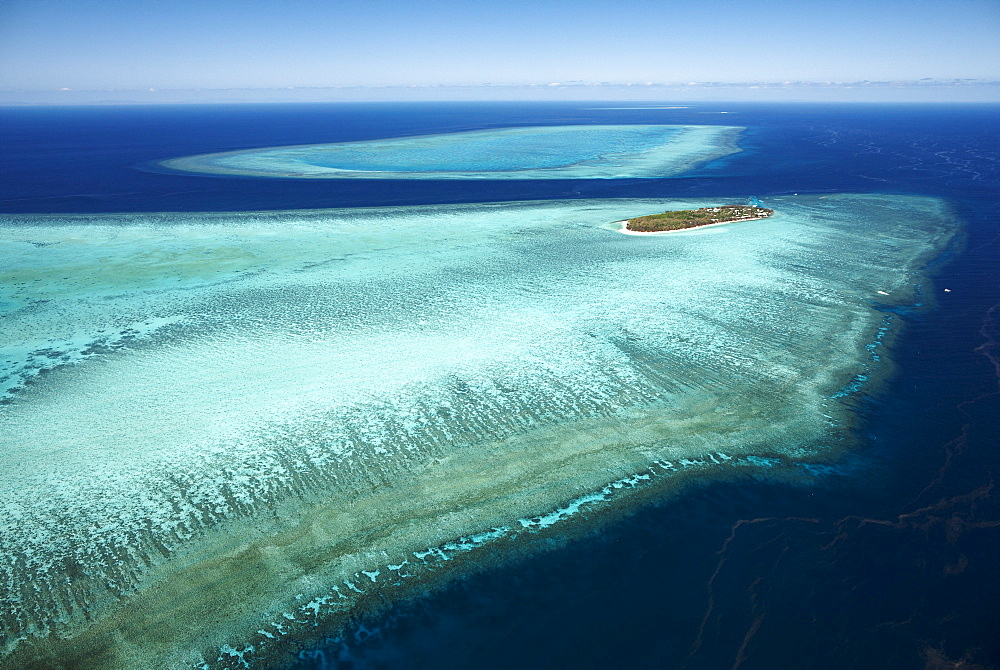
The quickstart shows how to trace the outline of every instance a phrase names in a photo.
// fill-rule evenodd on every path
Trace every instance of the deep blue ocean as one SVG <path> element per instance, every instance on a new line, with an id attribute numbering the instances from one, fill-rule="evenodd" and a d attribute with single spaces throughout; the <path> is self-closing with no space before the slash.
<path id="1" fill-rule="evenodd" d="M 857 404 L 863 446 L 844 462 L 802 482 L 759 476 L 689 485 L 679 496 L 654 501 L 590 528 L 577 523 L 530 556 L 510 556 L 480 573 L 358 621 L 347 630 L 317 631 L 285 665 L 299 670 L 327 668 L 1000 668 L 1000 305 L 1000 105 L 854 105 L 699 103 L 680 109 L 633 108 L 605 103 L 351 104 L 0 108 L 0 213 L 68 213 L 266 210 L 606 197 L 743 197 L 842 192 L 917 194 L 947 198 L 966 228 L 963 239 L 933 264 L 934 309 L 900 314 L 908 325 L 892 356 L 899 367 L 889 384 Z M 679 178 L 577 181 L 430 181 L 294 180 L 184 175 L 156 169 L 155 161 L 185 155 L 281 145 L 325 143 L 530 125 L 623 124 L 716 124 L 745 126 L 740 152 Z"/>

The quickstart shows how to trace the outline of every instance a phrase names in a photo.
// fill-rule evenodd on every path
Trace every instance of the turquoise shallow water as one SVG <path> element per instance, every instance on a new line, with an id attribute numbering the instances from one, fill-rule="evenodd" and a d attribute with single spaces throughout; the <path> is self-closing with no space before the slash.
<path id="1" fill-rule="evenodd" d="M 734 141 L 741 128 L 728 126 L 614 125 L 572 126 L 568 125 L 490 130 L 346 143 L 266 148 L 174 158 L 159 163 L 172 170 L 221 175 L 317 179 L 365 178 L 408 179 L 579 179 L 638 177 L 663 177 L 681 174 L 709 161 L 738 151 Z"/>
<path id="2" fill-rule="evenodd" d="M 209 661 L 239 652 L 260 654 L 297 626 L 339 617 L 364 600 L 492 542 L 509 541 L 573 516 L 629 489 L 679 480 L 691 473 L 831 459 L 850 442 L 848 406 L 860 380 L 871 384 L 887 371 L 877 350 L 896 327 L 888 307 L 914 304 L 922 268 L 955 231 L 951 214 L 940 199 L 896 196 L 832 195 L 771 198 L 762 203 L 778 212 L 772 219 L 650 237 L 620 235 L 614 222 L 631 216 L 718 203 L 685 200 L 601 200 L 271 213 L 3 217 L 2 232 L 5 388 L 0 470 L 4 510 L 0 566 L 8 595 L 2 615 L 8 651 L 25 638 L 88 630 L 87 643 L 124 666 Z"/>

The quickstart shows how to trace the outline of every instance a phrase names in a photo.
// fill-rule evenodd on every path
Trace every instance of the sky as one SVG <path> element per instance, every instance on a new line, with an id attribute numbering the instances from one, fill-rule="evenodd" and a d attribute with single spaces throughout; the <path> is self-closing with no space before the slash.
<path id="1" fill-rule="evenodd" d="M 853 82 L 865 80 L 978 79 L 1000 81 L 1000 0 L 438 0 L 0 0 L 0 91 L 199 89 L 258 89 L 303 87 L 470 86 L 485 84 L 673 84 L 693 82 Z"/>

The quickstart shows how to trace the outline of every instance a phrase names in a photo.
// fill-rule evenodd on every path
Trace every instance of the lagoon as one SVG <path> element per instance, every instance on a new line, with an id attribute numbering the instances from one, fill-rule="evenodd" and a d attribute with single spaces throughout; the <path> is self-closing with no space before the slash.
<path id="1" fill-rule="evenodd" d="M 674 176 L 740 150 L 735 143 L 741 129 L 734 126 L 612 125 L 562 125 L 556 126 L 509 128 L 344 143 L 264 148 L 172 158 L 158 163 L 163 169 L 204 174 L 293 179 L 583 179 L 650 178 Z"/>

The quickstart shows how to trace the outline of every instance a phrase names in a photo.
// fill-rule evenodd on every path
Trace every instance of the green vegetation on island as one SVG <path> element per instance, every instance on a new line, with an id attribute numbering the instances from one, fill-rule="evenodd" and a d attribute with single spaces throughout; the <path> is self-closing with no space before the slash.
<path id="1" fill-rule="evenodd" d="M 709 207 L 692 210 L 682 210 L 672 211 L 630 219 L 625 222 L 625 229 L 634 232 L 660 232 L 680 230 L 721 223 L 752 220 L 766 218 L 772 215 L 775 211 L 763 207 L 750 205 L 727 205 L 716 207 Z"/>

